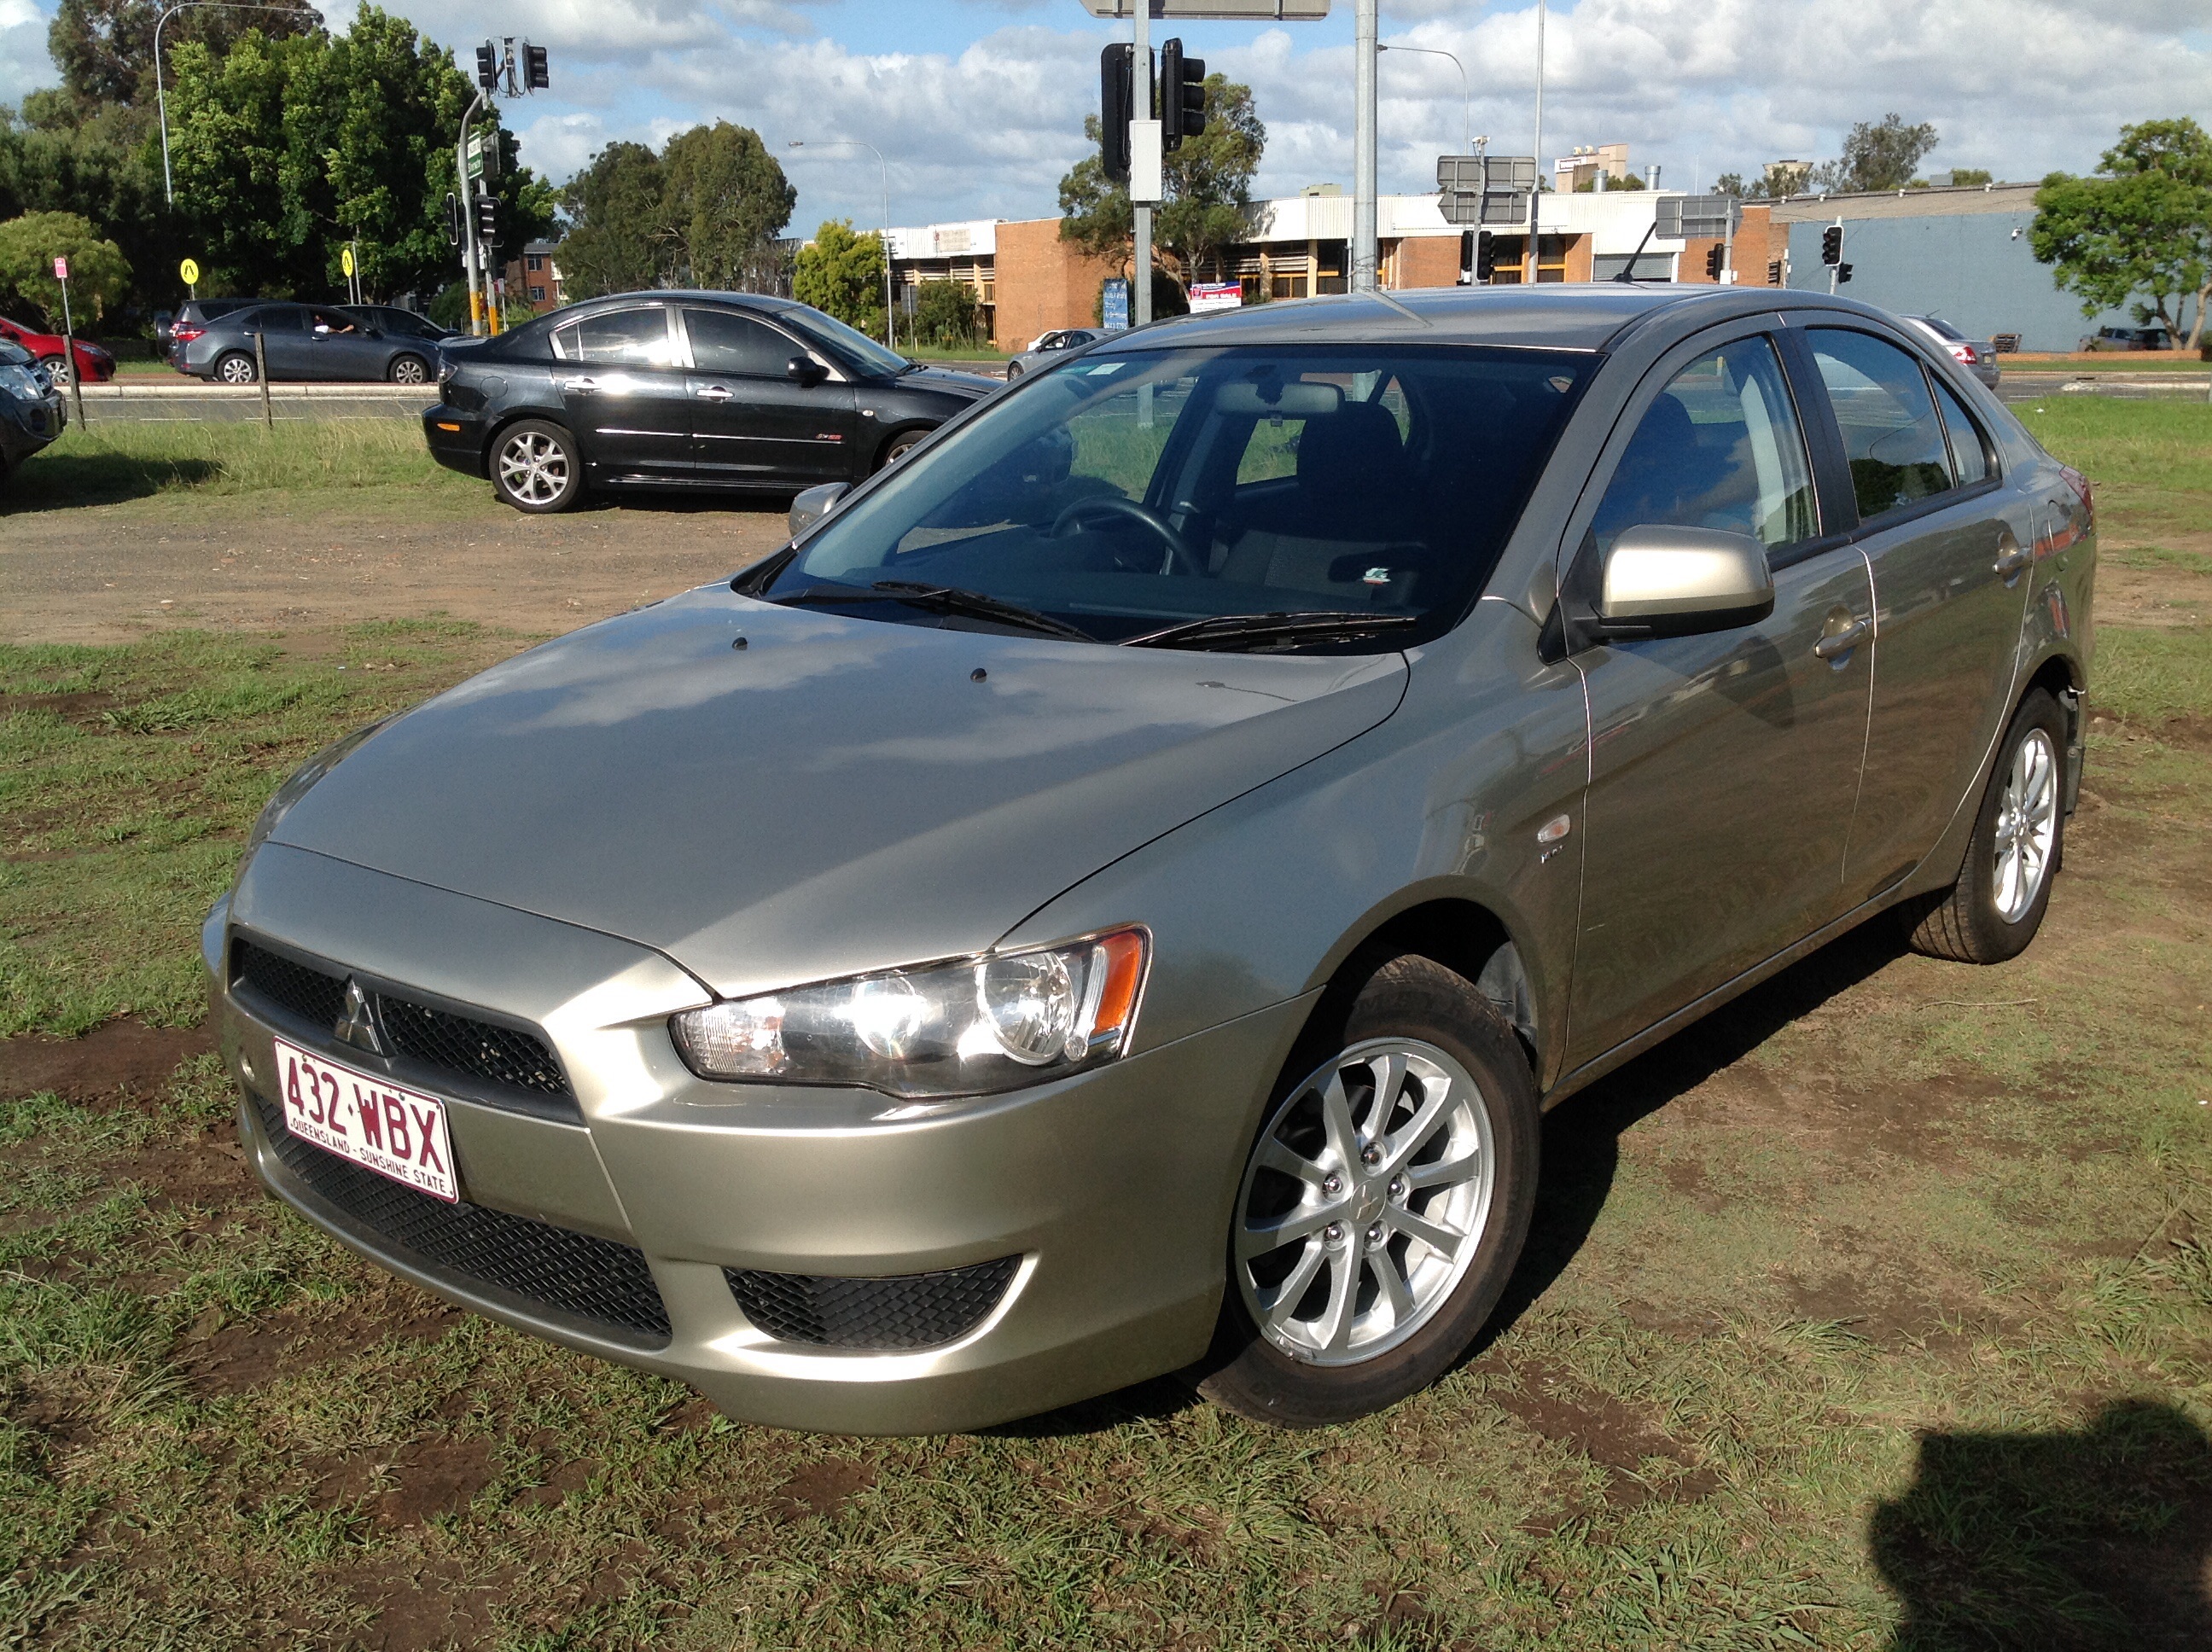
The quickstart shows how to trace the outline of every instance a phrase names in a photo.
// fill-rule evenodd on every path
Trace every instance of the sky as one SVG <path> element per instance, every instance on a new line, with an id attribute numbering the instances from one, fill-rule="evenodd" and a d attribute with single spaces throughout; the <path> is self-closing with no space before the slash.
<path id="1" fill-rule="evenodd" d="M 1091 18 L 1079 0 L 390 0 L 389 6 L 469 63 L 474 43 L 513 31 L 550 48 L 551 90 L 506 106 L 526 163 L 562 181 L 613 138 L 658 143 L 695 123 L 725 118 L 757 129 L 800 191 L 791 230 L 805 234 L 828 216 L 880 222 L 887 184 L 892 223 L 1054 216 L 1058 179 L 1085 152 L 1081 122 L 1097 100 L 1097 52 L 1130 29 Z M 1553 157 L 1578 144 L 1626 142 L 1638 171 L 1659 161 L 1665 187 L 1697 187 L 1730 170 L 1752 174 L 1768 159 L 1832 157 L 1852 123 L 1894 112 L 1936 125 L 1942 142 L 1923 167 L 1984 167 L 2002 180 L 2091 169 L 2124 123 L 2188 113 L 2212 125 L 2212 19 L 2186 0 L 1583 0 L 1551 7 L 1546 27 L 1543 153 Z M 1436 155 L 1459 149 L 1469 128 L 1500 155 L 1531 152 L 1536 78 L 1536 7 L 1511 0 L 1383 0 L 1384 45 L 1455 52 L 1467 78 L 1445 57 L 1386 51 L 1380 63 L 1381 182 L 1385 191 L 1433 189 Z M 1178 33 L 1193 55 L 1251 87 L 1269 138 L 1255 194 L 1289 193 L 1310 182 L 1351 183 L 1352 4 L 1338 0 L 1328 19 L 1304 24 L 1156 21 L 1154 40 Z M 0 103 L 57 79 L 44 46 L 55 0 L 0 0 Z M 351 17 L 354 0 L 324 0 L 334 28 Z"/>

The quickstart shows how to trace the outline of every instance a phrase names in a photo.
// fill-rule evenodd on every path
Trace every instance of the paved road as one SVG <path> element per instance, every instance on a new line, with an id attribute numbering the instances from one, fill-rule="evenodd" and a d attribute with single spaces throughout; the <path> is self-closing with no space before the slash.
<path id="1" fill-rule="evenodd" d="M 2020 402 L 2062 394 L 2087 394 L 2130 399 L 2166 398 L 2212 399 L 2212 374 L 2169 372 L 2132 375 L 2113 373 L 2081 374 L 2004 370 L 1996 392 L 2006 402 Z"/>

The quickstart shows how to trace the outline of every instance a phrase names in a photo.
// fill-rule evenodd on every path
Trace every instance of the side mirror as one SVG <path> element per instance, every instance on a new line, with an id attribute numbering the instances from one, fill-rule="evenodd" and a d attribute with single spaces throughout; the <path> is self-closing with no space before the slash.
<path id="1" fill-rule="evenodd" d="M 795 496 L 788 511 L 787 525 L 790 537 L 794 540 L 828 514 L 849 490 L 849 483 L 829 483 L 807 489 Z"/>
<path id="2" fill-rule="evenodd" d="M 1750 537 L 1718 530 L 1674 526 L 1638 526 L 1623 532 L 1602 558 L 1592 605 L 1599 638 L 1677 636 L 1727 629 L 1753 623 L 1772 613 L 1776 596 L 1764 546 Z"/>
<path id="3" fill-rule="evenodd" d="M 784 374 L 787 380 L 804 387 L 810 387 L 827 378 L 826 371 L 807 356 L 794 354 L 787 362 Z"/>

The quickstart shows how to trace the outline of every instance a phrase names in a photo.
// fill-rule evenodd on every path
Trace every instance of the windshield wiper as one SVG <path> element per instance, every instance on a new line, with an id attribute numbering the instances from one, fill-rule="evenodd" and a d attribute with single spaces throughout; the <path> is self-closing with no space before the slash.
<path id="1" fill-rule="evenodd" d="M 1288 643 L 1354 641 L 1378 631 L 1419 624 L 1423 616 L 1343 610 L 1216 615 L 1182 623 L 1121 640 L 1120 647 L 1237 646 L 1273 642 Z"/>
<path id="2" fill-rule="evenodd" d="M 875 581 L 868 589 L 836 586 L 811 586 L 767 599 L 796 605 L 863 602 L 898 601 L 969 616 L 993 620 L 1044 634 L 1085 642 L 1098 641 L 1092 634 L 1042 612 L 981 592 L 916 581 L 890 580 Z"/>

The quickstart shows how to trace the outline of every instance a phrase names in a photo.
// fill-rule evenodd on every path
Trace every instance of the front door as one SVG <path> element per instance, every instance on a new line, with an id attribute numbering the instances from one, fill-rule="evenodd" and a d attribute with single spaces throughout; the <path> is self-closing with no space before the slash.
<path id="1" fill-rule="evenodd" d="M 732 308 L 686 307 L 683 312 L 694 367 L 687 380 L 691 404 L 694 461 L 702 477 L 729 485 L 797 487 L 852 479 L 856 435 L 853 386 L 830 376 L 804 346 L 766 320 Z M 793 358 L 811 362 L 820 376 L 802 382 L 787 376 Z"/>
<path id="2" fill-rule="evenodd" d="M 690 420 L 685 375 L 667 306 L 656 302 L 601 312 L 556 329 L 553 336 L 565 416 L 581 449 L 587 477 L 595 482 L 629 480 L 685 481 L 692 478 Z"/>
<path id="3" fill-rule="evenodd" d="M 1897 883 L 1930 851 L 1968 793 L 2008 710 L 2035 535 L 2030 501 L 2008 496 L 1996 483 L 1994 446 L 1960 401 L 1897 343 L 1855 328 L 1814 327 L 1805 332 L 1839 431 L 1862 525 L 1859 539 L 1871 562 L 1876 603 L 1876 671 L 1866 774 L 1847 859 L 1846 893 L 1862 901 Z"/>
<path id="4" fill-rule="evenodd" d="M 312 376 L 311 343 L 307 331 L 307 311 L 301 306 L 287 304 L 264 306 L 249 318 L 242 333 L 246 348 L 251 351 L 254 332 L 260 333 L 267 376 L 271 381 L 303 380 Z"/>
<path id="5" fill-rule="evenodd" d="M 1652 375 L 1660 388 L 1636 416 L 1579 550 L 1593 557 L 1632 526 L 1684 525 L 1747 533 L 1766 545 L 1776 586 L 1776 608 L 1763 623 L 1710 635 L 1603 644 L 1575 656 L 1589 694 L 1592 771 L 1583 825 L 1583 890 L 1569 1030 L 1572 1065 L 1595 1059 L 1826 923 L 1842 910 L 1841 872 L 1863 756 L 1872 661 L 1863 639 L 1873 606 L 1868 564 L 1855 546 L 1823 544 L 1805 436 L 1773 342 L 1755 331 L 1717 346 L 1691 344 Z"/>
<path id="6" fill-rule="evenodd" d="M 387 350 L 380 340 L 369 338 L 366 325 L 341 310 L 316 307 L 308 311 L 307 349 L 310 369 L 305 376 L 319 380 L 348 381 L 382 379 Z"/>

